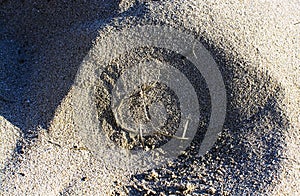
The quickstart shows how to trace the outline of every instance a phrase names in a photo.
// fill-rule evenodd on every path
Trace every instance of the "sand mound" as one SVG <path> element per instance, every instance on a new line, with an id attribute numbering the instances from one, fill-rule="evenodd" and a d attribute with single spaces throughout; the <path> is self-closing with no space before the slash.
<path id="1" fill-rule="evenodd" d="M 51 195 L 71 195 L 86 194 L 90 195 L 123 194 L 153 194 L 161 192 L 168 194 L 214 194 L 229 195 L 252 194 L 296 194 L 299 189 L 299 156 L 297 152 L 299 145 L 300 116 L 299 55 L 299 3 L 295 1 L 286 3 L 282 2 L 242 1 L 236 2 L 218 1 L 214 2 L 196 1 L 192 3 L 178 0 L 165 2 L 155 1 L 114 1 L 107 3 L 99 1 L 67 3 L 29 1 L 21 3 L 1 2 L 1 44 L 0 120 L 1 190 L 4 195 L 36 194 Z M 195 37 L 210 53 L 223 78 L 226 94 L 226 116 L 222 130 L 212 148 L 202 157 L 196 156 L 208 126 L 213 106 L 212 95 L 206 78 L 195 70 L 187 55 L 150 45 L 127 51 L 107 64 L 102 65 L 103 49 L 102 40 L 123 30 L 144 25 L 156 25 L 172 27 Z M 181 71 L 191 84 L 185 90 L 170 88 L 162 83 L 152 81 L 139 86 L 124 103 L 124 107 L 134 111 L 127 114 L 111 109 L 114 88 L 120 87 L 117 81 L 133 66 L 142 61 L 147 61 L 156 59 Z M 179 122 L 183 117 L 180 92 L 185 97 L 193 97 L 193 92 L 188 92 L 192 85 L 199 102 L 200 128 L 182 155 L 165 161 L 161 155 L 156 158 L 164 162 L 155 167 L 145 167 L 148 162 L 154 164 L 156 154 L 151 150 L 158 148 L 177 136 L 174 129 L 181 126 Z M 96 113 L 90 112 L 91 102 L 78 93 L 78 77 L 82 73 L 83 67 L 92 69 L 90 73 L 95 73 L 94 68 L 104 67 L 97 75 L 101 79 L 91 86 L 93 75 L 88 74 L 81 78 L 96 95 L 94 101 Z M 155 126 L 166 121 L 163 132 L 141 136 L 135 126 L 122 128 L 122 120 L 130 125 L 140 119 L 148 126 L 149 116 L 156 115 L 163 118 L 152 118 Z M 89 133 L 85 139 L 82 134 L 83 127 L 77 121 L 87 122 L 97 116 L 96 128 L 103 131 L 103 142 L 94 145 L 97 131 Z M 128 153 L 134 149 L 151 153 L 141 157 Z M 157 73 L 150 68 L 149 76 L 173 75 Z M 128 43 L 124 42 L 114 46 L 116 51 Z M 133 117 L 133 121 L 118 118 L 118 114 L 122 116 Z M 129 74 L 126 78 L 133 77 L 139 78 L 140 74 Z"/>

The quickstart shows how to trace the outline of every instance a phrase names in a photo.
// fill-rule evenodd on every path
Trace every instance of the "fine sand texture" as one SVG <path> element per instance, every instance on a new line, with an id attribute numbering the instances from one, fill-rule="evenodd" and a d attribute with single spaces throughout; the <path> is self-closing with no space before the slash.
<path id="1" fill-rule="evenodd" d="M 242 0 L 236 1 L 218 0 L 214 1 L 200 0 L 189 1 L 179 0 L 156 1 L 146 0 L 112 0 L 70 1 L 42 0 L 16 1 L 0 0 L 0 180 L 1 186 L 0 195 L 300 195 L 300 11 L 300 0 L 283 1 L 275 0 Z M 212 148 L 202 156 L 197 155 L 198 139 L 203 137 L 202 132 L 198 132 L 190 146 L 177 158 L 164 160 L 164 156 L 151 155 L 152 149 L 168 140 L 172 131 L 141 140 L 141 133 L 132 131 L 125 134 L 113 119 L 109 109 L 112 94 L 109 85 L 115 86 L 119 77 L 129 66 L 147 59 L 155 59 L 182 67 L 184 73 L 202 89 L 196 92 L 202 99 L 201 118 L 203 127 L 207 126 L 211 106 L 209 90 L 204 79 L 195 75 L 190 62 L 174 52 L 148 45 L 122 54 L 107 65 L 101 65 L 101 59 L 111 51 L 103 49 L 102 40 L 109 39 L 117 42 L 119 37 L 112 37 L 117 32 L 128 32 L 136 26 L 153 25 L 172 28 L 185 32 L 194 37 L 203 45 L 213 58 L 222 76 L 226 91 L 226 115 L 222 130 Z M 168 106 L 167 112 L 174 117 L 166 127 L 176 127 L 179 116 L 177 99 L 172 90 L 162 84 L 155 82 L 141 88 L 125 105 L 137 111 L 131 115 L 146 121 L 148 117 L 145 105 L 159 100 Z M 92 85 L 89 69 L 102 67 L 100 81 Z M 92 109 L 85 90 L 90 87 L 95 89 L 95 114 Z M 100 142 L 94 132 L 84 132 L 94 123 L 102 130 L 104 136 Z M 164 119 L 162 105 L 157 104 L 149 113 L 158 115 L 157 123 Z M 149 152 L 149 157 L 138 154 L 128 155 L 128 151 L 137 148 Z M 127 45 L 125 41 L 114 45 L 107 45 L 117 51 Z M 149 74 L 158 75 L 162 73 L 149 69 Z M 96 122 L 89 123 L 94 114 L 98 117 Z M 140 97 L 147 97 L 148 102 L 140 103 Z M 187 99 L 192 97 L 187 93 L 182 96 Z M 80 81 L 85 81 L 86 86 L 80 86 Z M 132 74 L 133 80 L 141 76 Z M 109 72 L 109 79 L 105 78 Z"/>

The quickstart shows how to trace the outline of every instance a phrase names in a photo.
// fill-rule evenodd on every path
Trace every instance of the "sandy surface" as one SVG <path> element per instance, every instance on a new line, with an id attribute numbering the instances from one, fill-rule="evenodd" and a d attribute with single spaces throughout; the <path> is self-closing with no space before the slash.
<path id="1" fill-rule="evenodd" d="M 0 61 L 0 137 L 1 195 L 110 195 L 176 194 L 238 195 L 299 195 L 300 181 L 300 156 L 298 152 L 300 137 L 300 67 L 300 26 L 299 1 L 295 0 L 287 2 L 279 1 L 200 1 L 187 2 L 178 0 L 172 1 L 95 1 L 70 3 L 51 1 L 29 1 L 16 3 L 0 0 Z M 82 137 L 77 121 L 79 113 L 73 103 L 82 98 L 77 96 L 74 81 L 89 52 L 97 50 L 101 38 L 121 29 L 144 24 L 155 24 L 166 25 L 185 30 L 199 39 L 212 54 L 223 76 L 227 94 L 227 113 L 223 131 L 214 147 L 204 157 L 196 157 L 191 153 L 151 170 L 145 170 L 138 161 L 134 164 L 123 159 L 125 153 L 115 146 L 113 141 L 107 140 L 96 156 Z M 135 61 L 135 55 L 131 54 L 125 60 L 121 58 L 115 61 L 120 65 Z M 146 54 L 151 55 L 144 51 L 137 55 Z"/>

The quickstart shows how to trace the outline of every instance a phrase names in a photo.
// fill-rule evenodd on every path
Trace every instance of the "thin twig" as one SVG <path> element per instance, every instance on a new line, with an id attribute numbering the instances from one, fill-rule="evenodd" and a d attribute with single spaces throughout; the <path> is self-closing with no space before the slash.
<path id="1" fill-rule="evenodd" d="M 144 141 L 142 132 L 141 125 L 139 125 L 139 134 L 141 142 L 143 147 L 146 147 L 144 145 Z"/>
<path id="2" fill-rule="evenodd" d="M 188 129 L 189 121 L 189 119 L 188 119 L 185 124 L 183 133 L 182 138 L 183 140 L 185 138 L 187 129 Z M 188 138 L 187 137 L 187 139 L 188 139 Z"/>
<path id="3" fill-rule="evenodd" d="M 300 20 L 299 22 L 294 23 L 294 25 L 300 24 Z"/>
<path id="4" fill-rule="evenodd" d="M 59 147 L 61 148 L 61 145 L 56 143 L 49 140 L 48 141 L 49 143 Z"/>

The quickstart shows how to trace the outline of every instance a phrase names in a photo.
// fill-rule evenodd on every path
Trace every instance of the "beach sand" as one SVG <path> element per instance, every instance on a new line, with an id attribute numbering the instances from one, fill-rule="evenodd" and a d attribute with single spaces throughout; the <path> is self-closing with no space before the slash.
<path id="1" fill-rule="evenodd" d="M 12 2 L 0 0 L 0 57 L 1 63 L 0 82 L 0 139 L 1 195 L 133 195 L 156 194 L 167 195 L 174 194 L 185 195 L 189 194 L 226 195 L 300 195 L 300 156 L 298 152 L 300 145 L 300 31 L 300 4 L 298 0 L 286 2 L 257 0 L 253 1 L 200 1 L 187 2 L 179 0 L 161 1 L 103 1 L 77 1 L 72 3 L 63 1 L 29 1 Z M 97 51 L 101 37 L 106 37 L 120 29 L 129 28 L 134 25 L 163 25 L 185 30 L 198 38 L 211 53 L 221 71 L 226 88 L 227 98 L 227 113 L 223 130 L 213 148 L 204 157 L 196 157 L 191 154 L 169 162 L 152 170 L 145 170 L 138 161 L 135 166 L 123 159 L 123 152 L 114 146 L 104 144 L 97 154 L 89 148 L 87 142 L 83 139 L 76 119 L 87 117 L 89 109 L 80 117 L 74 102 L 84 99 L 77 95 L 75 82 L 81 68 L 89 58 L 90 51 Z M 120 59 L 115 62 L 120 65 L 133 61 L 129 55 L 127 61 Z"/>

